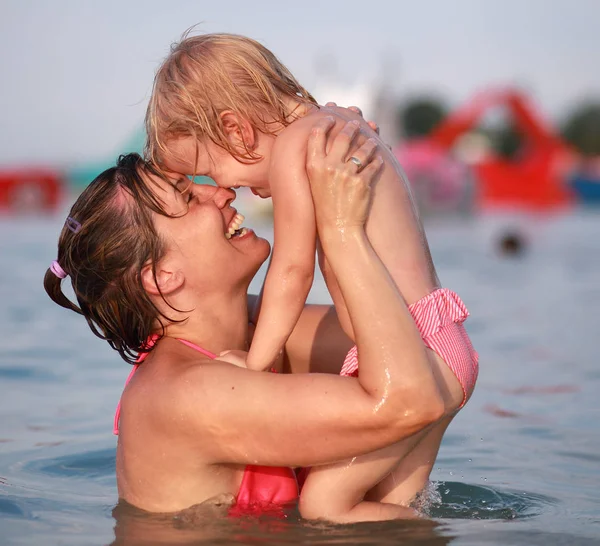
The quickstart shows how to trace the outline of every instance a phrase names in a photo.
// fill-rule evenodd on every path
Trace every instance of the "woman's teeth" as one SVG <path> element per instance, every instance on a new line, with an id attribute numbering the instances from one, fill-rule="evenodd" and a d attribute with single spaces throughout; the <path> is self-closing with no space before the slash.
<path id="1" fill-rule="evenodd" d="M 234 235 L 236 231 L 240 230 L 240 227 L 245 218 L 242 214 L 237 213 L 232 220 L 225 235 L 226 238 L 229 239 Z M 238 235 L 243 235 L 247 230 L 243 227 Z"/>
<path id="2" fill-rule="evenodd" d="M 235 234 L 231 237 L 240 237 L 248 233 L 248 229 L 244 227 L 240 228 L 242 229 L 237 230 Z"/>

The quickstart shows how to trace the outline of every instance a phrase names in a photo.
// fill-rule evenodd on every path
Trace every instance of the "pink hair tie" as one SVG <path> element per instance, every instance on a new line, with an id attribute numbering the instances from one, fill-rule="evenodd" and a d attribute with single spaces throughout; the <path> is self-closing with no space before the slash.
<path id="1" fill-rule="evenodd" d="M 56 259 L 51 264 L 50 269 L 59 279 L 63 279 L 67 277 L 67 273 L 64 271 Z"/>
<path id="2" fill-rule="evenodd" d="M 67 217 L 66 221 L 65 222 L 66 227 L 74 233 L 78 233 L 81 229 L 82 226 L 80 222 L 71 217 Z"/>

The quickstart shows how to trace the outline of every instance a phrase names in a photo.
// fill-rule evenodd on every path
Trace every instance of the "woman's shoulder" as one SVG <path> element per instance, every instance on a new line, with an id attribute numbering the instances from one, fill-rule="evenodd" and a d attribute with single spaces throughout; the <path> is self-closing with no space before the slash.
<path id="1" fill-rule="evenodd" d="M 122 414 L 137 414 L 137 419 L 147 419 L 158 425 L 172 422 L 173 414 L 181 412 L 181 405 L 194 396 L 196 408 L 201 408 L 203 404 L 203 398 L 197 394 L 206 390 L 206 383 L 217 381 L 222 366 L 227 365 L 203 355 L 175 350 L 169 351 L 161 348 L 156 350 L 140 367 L 124 391 L 121 401 Z"/>

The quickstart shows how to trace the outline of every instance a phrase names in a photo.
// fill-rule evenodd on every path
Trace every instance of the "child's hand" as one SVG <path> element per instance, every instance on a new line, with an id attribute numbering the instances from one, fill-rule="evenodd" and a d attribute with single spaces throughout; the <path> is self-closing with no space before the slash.
<path id="1" fill-rule="evenodd" d="M 327 150 L 327 135 L 336 122 L 330 117 L 323 117 L 315 124 L 309 138 L 307 158 L 307 170 L 314 202 L 317 225 L 320 232 L 326 229 L 335 229 L 341 232 L 354 227 L 362 228 L 367 220 L 371 194 L 371 184 L 379 174 L 383 165 L 383 158 L 377 154 L 377 140 L 369 139 L 351 155 L 351 147 L 359 128 L 359 123 L 355 121 L 347 123 L 334 139 L 328 154 Z"/>
<path id="2" fill-rule="evenodd" d="M 246 364 L 247 352 L 239 350 L 229 350 L 221 352 L 217 357 L 217 360 L 227 362 L 242 368 L 246 368 Z"/>

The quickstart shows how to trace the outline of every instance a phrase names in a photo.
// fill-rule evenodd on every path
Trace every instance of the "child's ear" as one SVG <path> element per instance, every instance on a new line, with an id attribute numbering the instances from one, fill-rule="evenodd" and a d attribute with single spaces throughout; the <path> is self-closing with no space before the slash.
<path id="1" fill-rule="evenodd" d="M 147 265 L 142 269 L 141 276 L 143 288 L 150 294 L 155 295 L 167 295 L 172 293 L 183 285 L 184 281 L 184 276 L 181 270 L 169 267 L 168 264 L 159 264 L 155 269 L 155 275 L 151 264 Z"/>
<path id="2" fill-rule="evenodd" d="M 230 143 L 234 146 L 242 148 L 245 151 L 252 151 L 254 148 L 256 139 L 254 129 L 250 121 L 238 115 L 231 111 L 223 111 L 220 115 L 225 133 Z"/>

